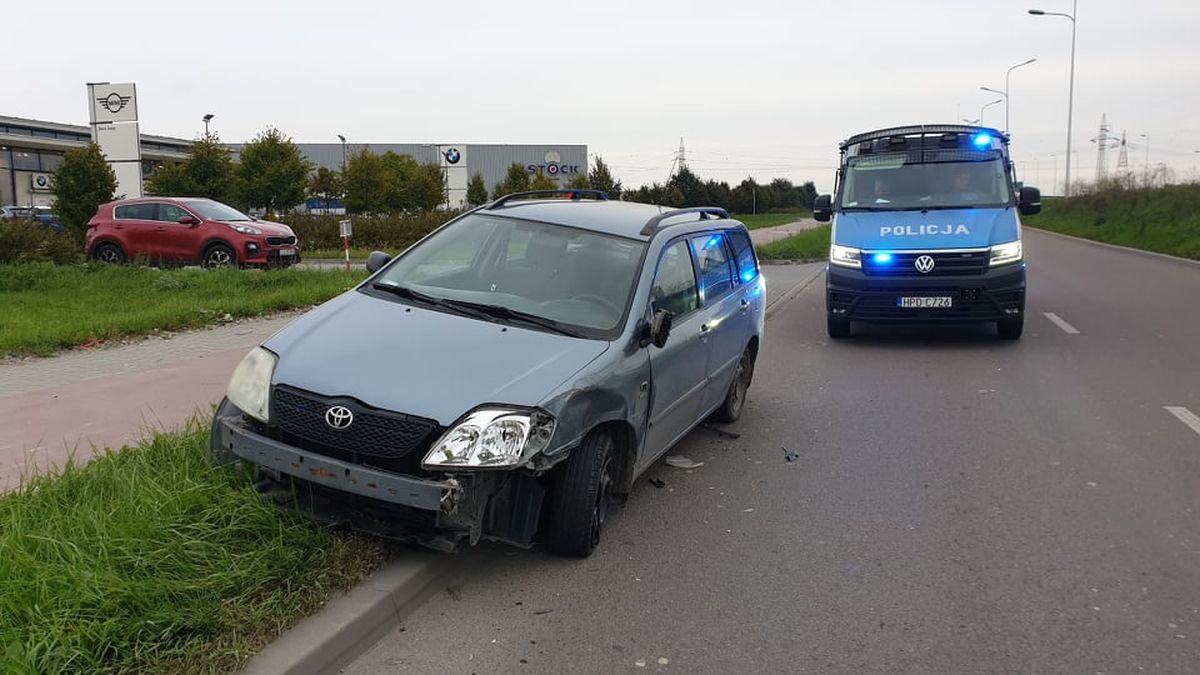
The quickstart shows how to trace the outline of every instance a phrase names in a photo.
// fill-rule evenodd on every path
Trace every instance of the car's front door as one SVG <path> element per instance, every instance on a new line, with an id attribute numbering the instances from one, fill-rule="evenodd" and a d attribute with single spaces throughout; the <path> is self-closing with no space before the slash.
<path id="1" fill-rule="evenodd" d="M 191 213 L 179 206 L 168 203 L 159 203 L 156 218 L 158 222 L 154 232 L 155 248 L 162 260 L 176 262 L 198 262 L 200 258 L 200 236 L 198 227 L 179 223 L 179 219 L 184 216 L 193 217 Z"/>
<path id="2" fill-rule="evenodd" d="M 690 238 L 690 242 L 699 267 L 702 308 L 701 313 L 704 318 L 703 330 L 710 344 L 709 357 L 706 374 L 709 382 L 701 396 L 700 415 L 706 415 L 719 406 L 724 399 L 738 360 L 747 345 L 749 332 L 749 321 L 742 289 L 735 281 L 731 257 L 728 252 L 726 238 L 722 232 L 714 232 Z"/>
<path id="3" fill-rule="evenodd" d="M 707 333 L 703 328 L 705 318 L 700 310 L 700 299 L 695 267 L 687 239 L 679 239 L 668 246 L 659 259 L 652 288 L 651 311 L 665 309 L 672 314 L 672 327 L 664 347 L 649 346 L 651 369 L 651 398 L 645 450 L 641 457 L 639 471 L 659 457 L 685 434 L 694 423 L 699 412 L 706 379 L 709 345 Z"/>

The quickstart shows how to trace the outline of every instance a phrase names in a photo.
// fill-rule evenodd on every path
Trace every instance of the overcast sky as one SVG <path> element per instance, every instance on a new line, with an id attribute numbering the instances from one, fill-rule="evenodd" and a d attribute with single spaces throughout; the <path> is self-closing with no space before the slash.
<path id="1" fill-rule="evenodd" d="M 301 142 L 335 142 L 339 132 L 352 142 L 583 143 L 607 160 L 627 186 L 665 179 L 682 135 L 691 167 L 702 176 L 730 180 L 780 176 L 830 187 L 838 142 L 852 133 L 888 125 L 979 118 L 980 106 L 999 97 L 979 90 L 980 85 L 1003 89 L 1007 67 L 1036 56 L 1037 63 L 1012 71 L 1010 124 L 1015 155 L 1026 181 L 1046 186 L 1063 177 L 1071 24 L 1066 18 L 1028 16 L 1029 7 L 1070 13 L 1071 0 L 823 0 L 692 2 L 442 2 L 178 1 L 38 2 L 13 0 L 3 10 L 6 28 L 0 53 L 0 114 L 79 124 L 87 123 L 85 81 L 137 82 L 143 132 L 191 138 L 203 132 L 202 114 L 215 113 L 213 127 L 227 143 L 245 141 L 272 124 Z M 1151 164 L 1166 162 L 1180 178 L 1200 178 L 1200 3 L 1190 0 L 1079 0 L 1074 142 L 1079 176 L 1090 180 L 1097 164 L 1095 138 L 1104 112 L 1116 134 L 1128 131 L 1132 167 L 1142 169 L 1148 133 Z M 987 109 L 984 123 L 1004 126 L 1004 105 Z"/>

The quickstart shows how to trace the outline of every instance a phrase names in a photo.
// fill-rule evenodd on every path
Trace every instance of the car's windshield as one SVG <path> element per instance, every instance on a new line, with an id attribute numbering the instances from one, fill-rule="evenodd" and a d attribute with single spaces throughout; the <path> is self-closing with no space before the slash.
<path id="1" fill-rule="evenodd" d="M 205 219 L 223 221 L 251 221 L 250 217 L 224 204 L 210 200 L 195 199 L 183 201 L 188 207 Z"/>
<path id="2" fill-rule="evenodd" d="M 475 213 L 452 223 L 407 252 L 374 281 L 380 284 L 405 287 L 438 299 L 498 306 L 550 320 L 592 333 L 605 333 L 618 328 L 639 272 L 645 246 L 642 242 L 559 225 Z"/>
<path id="3" fill-rule="evenodd" d="M 1007 206 L 1013 201 L 1002 161 L 998 158 L 981 161 L 910 163 L 899 154 L 889 158 L 871 157 L 852 158 L 846 168 L 840 203 L 841 208 L 880 210 L 990 207 Z"/>

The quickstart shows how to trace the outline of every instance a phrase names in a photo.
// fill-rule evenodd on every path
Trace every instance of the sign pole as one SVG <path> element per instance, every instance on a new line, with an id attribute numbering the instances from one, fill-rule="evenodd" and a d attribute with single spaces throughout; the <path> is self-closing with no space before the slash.
<path id="1" fill-rule="evenodd" d="M 345 260 L 345 272 L 351 272 L 350 251 L 350 239 L 352 235 L 352 224 L 350 219 L 339 220 L 340 234 L 343 240 Z"/>

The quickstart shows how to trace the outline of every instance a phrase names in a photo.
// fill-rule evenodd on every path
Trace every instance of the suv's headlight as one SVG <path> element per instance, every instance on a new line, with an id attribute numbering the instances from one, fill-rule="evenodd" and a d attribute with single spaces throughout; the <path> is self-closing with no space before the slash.
<path id="1" fill-rule="evenodd" d="M 854 268 L 861 268 L 861 249 L 834 244 L 830 248 L 830 260 L 832 264 L 845 267 Z"/>
<path id="2" fill-rule="evenodd" d="M 278 360 L 276 355 L 262 347 L 256 347 L 247 354 L 235 369 L 231 378 L 227 393 L 230 402 L 247 414 L 265 423 L 269 421 L 270 387 L 274 369 Z"/>
<path id="3" fill-rule="evenodd" d="M 250 235 L 257 235 L 261 234 L 261 231 L 253 227 L 227 222 L 225 224 L 234 230 L 240 233 Z"/>
<path id="4" fill-rule="evenodd" d="M 553 434 L 555 419 L 544 412 L 487 408 L 474 411 L 450 429 L 436 442 L 423 461 L 423 467 L 429 469 L 468 468 L 511 468 L 519 465 L 546 448 Z"/>
<path id="5" fill-rule="evenodd" d="M 990 266 L 994 267 L 1019 262 L 1022 258 L 1022 242 L 1018 240 L 990 247 Z"/>

